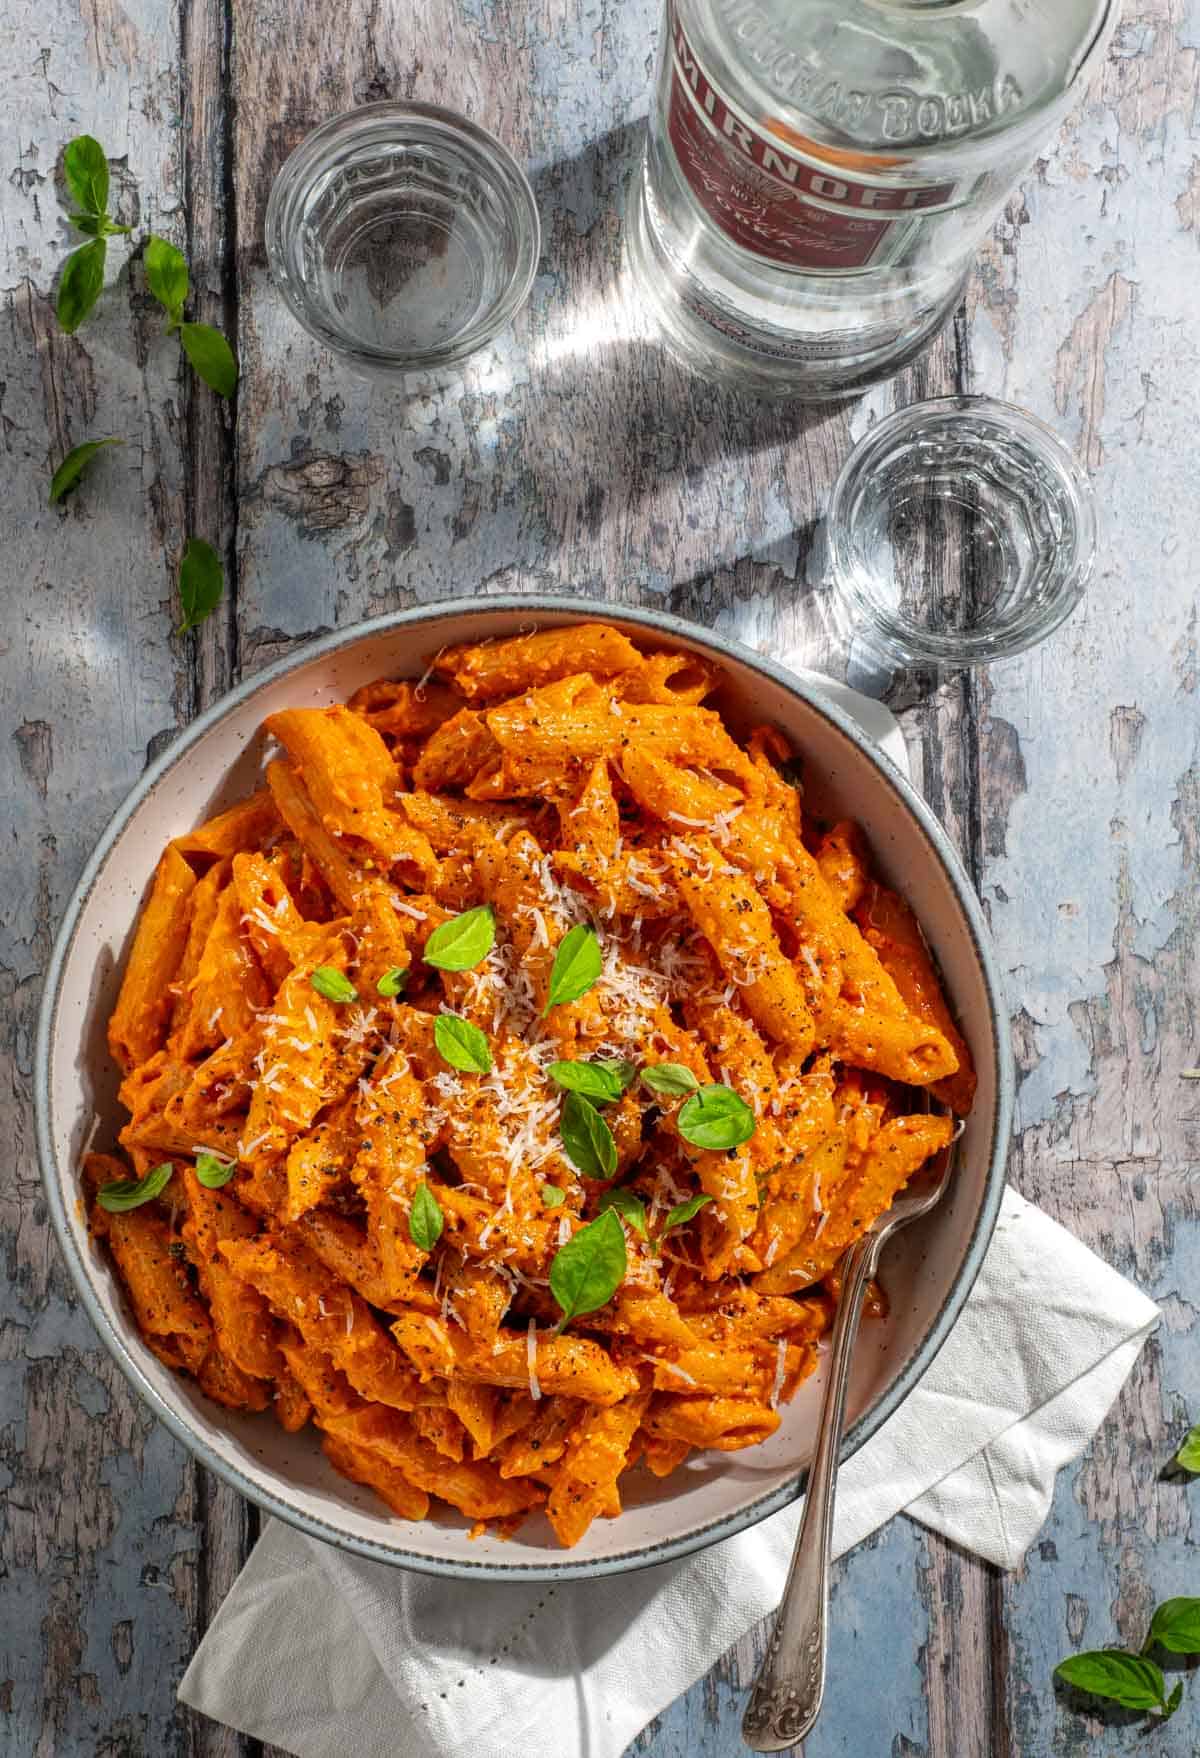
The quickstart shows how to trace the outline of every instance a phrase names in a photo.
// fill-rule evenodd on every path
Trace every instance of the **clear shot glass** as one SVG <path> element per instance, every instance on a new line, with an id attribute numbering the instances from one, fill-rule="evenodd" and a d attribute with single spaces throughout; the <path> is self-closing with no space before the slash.
<path id="1" fill-rule="evenodd" d="M 509 152 L 491 133 L 452 111 L 424 103 L 369 104 L 325 122 L 301 143 L 282 166 L 271 191 L 266 216 L 266 250 L 273 279 L 287 306 L 306 331 L 367 376 L 400 377 L 451 368 L 490 342 L 511 320 L 529 295 L 540 252 L 540 223 L 530 181 Z"/>
<path id="2" fill-rule="evenodd" d="M 850 638 L 895 664 L 948 667 L 979 665 L 1014 655 L 1042 641 L 1070 615 L 1086 589 L 1094 563 L 1096 536 L 1093 490 L 1084 471 L 1047 425 L 1016 406 L 983 397 L 946 397 L 899 409 L 869 431 L 850 454 L 835 484 L 826 526 L 832 583 L 840 596 Z"/>

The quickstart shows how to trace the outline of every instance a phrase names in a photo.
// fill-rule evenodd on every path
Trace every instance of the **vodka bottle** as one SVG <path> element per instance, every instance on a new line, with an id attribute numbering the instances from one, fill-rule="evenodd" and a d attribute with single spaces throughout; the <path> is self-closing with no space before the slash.
<path id="1" fill-rule="evenodd" d="M 667 0 L 654 111 L 627 234 L 632 266 L 670 345 L 693 368 L 757 392 L 822 400 L 895 373 L 931 339 L 957 302 L 974 251 L 1014 186 L 1068 112 L 1082 77 L 1096 63 L 1115 17 L 1116 0 Z"/>

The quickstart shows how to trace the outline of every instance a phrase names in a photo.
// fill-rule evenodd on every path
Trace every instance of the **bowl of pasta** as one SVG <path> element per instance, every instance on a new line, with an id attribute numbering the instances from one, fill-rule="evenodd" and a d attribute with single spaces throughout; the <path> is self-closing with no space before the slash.
<path id="1" fill-rule="evenodd" d="M 330 634 L 245 683 L 197 720 L 147 772 L 102 838 L 71 901 L 49 970 L 36 1056 L 39 1150 L 53 1220 L 78 1291 L 104 1342 L 149 1406 L 203 1462 L 268 1511 L 359 1554 L 453 1576 L 574 1577 L 661 1562 L 726 1537 L 782 1506 L 803 1488 L 843 1251 L 925 1163 L 963 1135 L 949 1194 L 890 1248 L 852 1370 L 846 1455 L 888 1418 L 930 1364 L 972 1285 L 998 1211 L 1013 1097 L 1006 1018 L 978 904 L 937 821 L 890 763 L 840 711 L 772 662 L 667 616 L 525 597 L 441 604 Z"/>

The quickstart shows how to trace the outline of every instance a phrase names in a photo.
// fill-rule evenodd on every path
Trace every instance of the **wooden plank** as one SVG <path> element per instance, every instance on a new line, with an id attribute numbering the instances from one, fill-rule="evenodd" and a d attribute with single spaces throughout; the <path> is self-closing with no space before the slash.
<path id="1" fill-rule="evenodd" d="M 111 811 L 187 710 L 191 686 L 184 653 L 171 641 L 173 560 L 182 539 L 185 500 L 181 445 L 184 406 L 175 345 L 162 337 L 160 315 L 130 273 L 126 245 L 110 244 L 108 288 L 76 338 L 61 335 L 53 314 L 54 280 L 67 252 L 81 241 L 65 227 L 58 155 L 73 134 L 93 132 L 111 156 L 114 199 L 121 219 L 170 229 L 182 199 L 177 113 L 177 12 L 169 5 L 152 19 L 105 4 L 83 10 L 16 2 L 6 14 L 6 99 L 16 166 L 0 187 L 5 493 L 0 511 L 7 611 L 1 685 L 0 794 L 11 807 L 13 831 L 0 846 L 0 982 L 4 1070 L 0 1080 L 0 1124 L 13 1167 L 3 1186 L 3 1425 L 0 1448 L 5 1493 L 0 1549 L 0 1747 L 17 1755 L 184 1753 L 188 1740 L 174 1703 L 174 1682 L 195 1641 L 196 1476 L 185 1454 L 134 1400 L 69 1293 L 39 1193 L 29 1103 L 33 1025 L 50 939 L 79 870 Z M 123 438 L 60 511 L 45 503 L 50 472 L 74 443 L 109 433 Z"/>

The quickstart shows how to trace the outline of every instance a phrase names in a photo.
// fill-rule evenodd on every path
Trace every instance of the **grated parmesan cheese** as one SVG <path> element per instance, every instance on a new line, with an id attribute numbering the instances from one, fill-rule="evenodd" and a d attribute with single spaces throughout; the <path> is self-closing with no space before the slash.
<path id="1" fill-rule="evenodd" d="M 529 1389 L 531 1397 L 535 1402 L 540 1400 L 542 1395 L 540 1384 L 537 1375 L 537 1318 L 530 1316 L 526 1337 L 526 1349 Z"/>
<path id="2" fill-rule="evenodd" d="M 788 1344 L 786 1337 L 781 1337 L 778 1341 L 774 1378 L 769 1400 L 770 1406 L 773 1410 L 777 1408 L 785 1376 Z"/>

